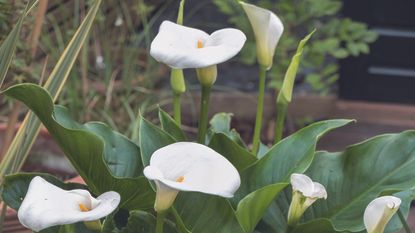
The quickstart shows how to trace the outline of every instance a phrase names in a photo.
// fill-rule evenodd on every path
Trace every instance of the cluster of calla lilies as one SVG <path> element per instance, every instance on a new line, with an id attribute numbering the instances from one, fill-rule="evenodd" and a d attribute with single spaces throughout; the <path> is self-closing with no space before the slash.
<path id="1" fill-rule="evenodd" d="M 165 21 L 161 24 L 159 32 L 152 43 L 150 53 L 157 61 L 166 64 L 172 68 L 172 87 L 174 94 L 178 96 L 176 104 L 180 105 L 180 95 L 185 89 L 182 69 L 192 68 L 196 69 L 198 78 L 202 87 L 202 98 L 199 128 L 198 143 L 190 142 L 180 142 L 168 145 L 157 150 L 152 154 L 149 166 L 145 167 L 143 172 L 146 178 L 154 182 L 156 189 L 154 208 L 159 216 L 163 216 L 173 204 L 179 191 L 199 192 L 231 199 L 241 184 L 241 179 L 237 169 L 225 157 L 203 144 L 206 136 L 207 118 L 207 110 L 210 90 L 217 77 L 217 64 L 224 62 L 233 57 L 242 49 L 246 39 L 245 34 L 237 29 L 228 28 L 216 31 L 210 35 L 200 30 L 181 25 L 183 20 L 178 18 L 178 23 Z M 104 193 L 96 198 L 92 197 L 88 191 L 79 189 L 73 190 L 62 190 L 38 176 L 31 181 L 26 195 L 18 211 L 18 218 L 24 226 L 37 232 L 53 226 L 84 222 L 87 227 L 92 230 L 101 230 L 100 219 L 112 213 L 117 209 L 120 202 L 120 194 L 112 191 Z M 266 70 L 271 69 L 275 49 L 283 31 L 283 26 L 280 20 L 274 13 L 250 4 L 240 2 L 251 23 L 255 35 L 257 47 L 257 56 L 261 72 L 260 93 L 258 103 L 257 119 L 254 132 L 252 154 L 257 154 L 259 146 L 259 139 L 262 120 L 264 83 Z M 327 193 L 325 187 L 319 183 L 313 181 L 306 175 L 293 173 L 290 178 L 292 189 L 292 199 L 288 211 L 287 224 L 294 226 L 298 223 L 305 212 L 317 199 L 327 199 Z M 381 233 L 392 216 L 398 209 L 401 203 L 399 198 L 392 196 L 382 196 L 372 201 L 367 207 L 363 216 L 365 227 L 369 233 Z M 163 232 L 163 220 L 158 218 L 156 232 Z M 180 125 L 180 113 L 176 111 L 175 119 Z"/>
<path id="2" fill-rule="evenodd" d="M 154 208 L 161 215 L 171 207 L 179 191 L 192 191 L 221 196 L 227 198 L 231 198 L 240 185 L 240 178 L 238 172 L 228 160 L 208 147 L 195 143 L 180 142 L 161 148 L 154 153 L 151 159 L 151 165 L 145 168 L 144 172 L 147 178 L 155 181 L 157 188 L 157 194 Z M 67 191 L 49 183 L 42 178 L 38 176 L 32 179 L 26 195 L 18 212 L 18 218 L 24 226 L 37 232 L 53 226 L 70 224 L 83 221 L 92 231 L 101 229 L 99 220 L 116 210 L 120 201 L 120 197 L 118 193 L 112 191 L 104 193 L 96 198 L 92 197 L 88 191 L 79 189 Z M 293 173 L 290 178 L 293 192 L 293 198 L 290 205 L 288 215 L 288 225 L 293 226 L 298 223 L 304 212 L 317 200 L 321 198 L 327 199 L 327 193 L 324 187 L 320 183 L 314 182 L 306 175 Z M 399 209 L 401 202 L 399 198 L 392 196 L 382 196 L 369 203 L 364 213 L 364 223 L 368 233 L 381 233 L 393 215 Z"/>

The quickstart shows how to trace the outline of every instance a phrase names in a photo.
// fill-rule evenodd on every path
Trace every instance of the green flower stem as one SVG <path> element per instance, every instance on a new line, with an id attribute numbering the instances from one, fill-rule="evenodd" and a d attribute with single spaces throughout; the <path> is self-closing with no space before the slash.
<path id="1" fill-rule="evenodd" d="M 259 148 L 260 143 L 260 139 L 262 124 L 263 113 L 264 97 L 265 91 L 266 71 L 266 67 L 262 66 L 260 66 L 259 79 L 259 86 L 258 103 L 257 107 L 256 120 L 253 139 L 253 146 L 252 151 L 254 155 L 257 155 Z"/>
<path id="2" fill-rule="evenodd" d="M 172 69 L 171 72 L 170 80 L 173 93 L 173 99 L 174 119 L 180 127 L 181 123 L 181 95 L 186 91 L 186 87 L 184 79 L 183 70 L 179 69 Z"/>
<path id="3" fill-rule="evenodd" d="M 398 209 L 397 213 L 400 220 L 406 233 L 411 233 L 410 227 L 408 226 L 407 222 L 400 209 Z"/>
<path id="4" fill-rule="evenodd" d="M 156 225 L 156 229 L 155 233 L 163 233 L 164 222 L 165 214 L 166 216 L 166 211 L 162 212 L 158 212 L 157 214 Z"/>
<path id="5" fill-rule="evenodd" d="M 181 126 L 181 94 L 179 93 L 173 93 L 173 105 L 174 111 L 173 115 L 174 119 L 179 126 Z"/>
<path id="6" fill-rule="evenodd" d="M 207 129 L 208 119 L 208 111 L 209 99 L 211 90 L 211 86 L 201 85 L 202 91 L 201 89 L 201 94 L 200 113 L 199 120 L 198 137 L 198 141 L 201 145 L 205 143 L 205 138 Z"/>
<path id="7" fill-rule="evenodd" d="M 102 226 L 100 220 L 95 220 L 97 221 L 88 221 L 84 222 L 84 226 L 85 225 L 87 229 L 92 230 L 90 231 L 94 232 L 98 233 L 102 231 Z"/>
<path id="8" fill-rule="evenodd" d="M 275 129 L 275 133 L 274 144 L 278 143 L 282 138 L 282 134 L 283 132 L 285 119 L 287 110 L 288 104 L 282 103 L 277 103 L 277 119 Z"/>

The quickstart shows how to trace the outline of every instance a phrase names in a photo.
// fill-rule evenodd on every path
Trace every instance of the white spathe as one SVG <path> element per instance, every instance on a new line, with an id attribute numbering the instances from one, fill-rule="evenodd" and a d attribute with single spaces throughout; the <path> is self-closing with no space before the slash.
<path id="1" fill-rule="evenodd" d="M 311 200 L 308 201 L 310 202 L 314 202 L 317 198 L 318 199 L 322 198 L 327 199 L 327 194 L 326 190 L 324 186 L 317 182 L 313 182 L 309 176 L 302 174 L 293 173 L 291 176 L 291 183 L 293 191 L 295 191 L 299 192 L 305 197 Z"/>
<path id="2" fill-rule="evenodd" d="M 164 63 L 173 68 L 183 69 L 188 68 L 202 68 L 218 64 L 224 62 L 233 57 L 241 50 L 246 40 L 245 34 L 239 30 L 231 28 L 222 29 L 214 32 L 210 35 L 203 31 L 196 29 L 184 26 L 168 21 L 164 21 L 161 25 L 158 34 L 152 42 L 150 52 L 151 56 L 159 62 Z"/>
<path id="3" fill-rule="evenodd" d="M 322 198 L 327 199 L 327 194 L 326 190 L 324 186 L 317 182 L 313 182 L 307 175 L 294 173 L 291 176 L 291 183 L 293 191 L 292 201 L 291 202 L 288 215 L 288 225 L 296 225 L 307 208 L 313 204 L 316 200 Z"/>
<path id="4" fill-rule="evenodd" d="M 395 213 L 396 213 L 399 208 L 401 203 L 401 199 L 393 196 L 384 196 L 377 198 L 370 202 L 366 208 L 364 214 L 364 223 L 368 233 L 383 233 L 385 228 L 387 224 Z"/>
<path id="5" fill-rule="evenodd" d="M 231 198 L 239 187 L 241 182 L 239 174 L 235 167 L 225 158 L 217 152 L 206 146 L 197 143 L 189 142 L 179 142 L 161 148 L 154 152 L 150 160 L 150 165 L 144 169 L 144 175 L 150 180 L 154 180 L 157 187 L 157 191 L 155 207 L 156 211 L 163 211 L 169 208 L 173 203 L 176 196 L 179 191 L 192 191 L 221 196 L 227 198 Z"/>
<path id="6" fill-rule="evenodd" d="M 254 32 L 256 40 L 257 54 L 259 64 L 266 67 L 268 69 L 270 69 L 273 63 L 273 58 L 275 51 L 277 45 L 284 30 L 284 27 L 279 17 L 272 12 L 266 9 L 261 8 L 254 5 L 243 2 L 239 2 L 242 6 L 248 17 Z"/>
<path id="7" fill-rule="evenodd" d="M 49 183 L 41 177 L 36 176 L 31 181 L 26 195 L 18 211 L 18 217 L 20 222 L 26 227 L 36 232 L 52 226 L 70 224 L 80 222 L 95 221 L 108 215 L 116 209 L 120 201 L 120 195 L 112 191 L 104 193 L 95 199 L 90 194 L 88 191 L 79 189 L 67 191 Z M 80 203 L 90 211 L 83 212 L 80 207 Z"/>

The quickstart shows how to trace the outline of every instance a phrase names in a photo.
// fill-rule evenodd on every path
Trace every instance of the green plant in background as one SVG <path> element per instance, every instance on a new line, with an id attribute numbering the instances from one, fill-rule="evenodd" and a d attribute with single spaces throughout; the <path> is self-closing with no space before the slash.
<path id="1" fill-rule="evenodd" d="M 377 37 L 376 33 L 368 29 L 366 24 L 353 21 L 351 19 L 339 17 L 339 12 L 342 6 L 341 0 L 258 0 L 258 5 L 277 13 L 281 19 L 285 26 L 284 35 L 282 36 L 277 49 L 273 68 L 269 75 L 272 79 L 270 85 L 278 89 L 281 87 L 285 71 L 289 64 L 291 56 L 296 50 L 298 41 L 303 38 L 300 37 L 316 28 L 318 32 L 311 40 L 307 50 L 307 54 L 302 61 L 301 65 L 303 69 L 299 73 L 302 80 L 310 86 L 313 91 L 320 94 L 327 94 L 333 90 L 333 86 L 336 82 L 338 78 L 338 71 L 339 67 L 336 60 L 345 58 L 351 56 L 356 56 L 369 53 L 369 43 L 375 41 Z M 235 25 L 247 33 L 248 40 L 244 48 L 241 53 L 241 59 L 244 64 L 253 64 L 256 59 L 254 37 L 248 21 L 239 5 L 237 0 L 213 0 L 219 10 L 229 16 L 229 22 Z"/>
<path id="2" fill-rule="evenodd" d="M 60 99 L 61 103 L 67 105 L 72 109 L 73 117 L 80 120 L 97 120 L 106 122 L 114 128 L 131 136 L 137 129 L 137 120 L 139 109 L 143 114 L 157 108 L 155 102 L 158 98 L 167 99 L 168 97 L 154 95 L 153 87 L 159 82 L 159 65 L 147 56 L 151 40 L 150 28 L 158 18 L 173 1 L 160 2 L 156 1 L 119 1 L 111 0 L 102 2 L 102 12 L 98 13 L 94 32 L 89 35 L 88 43 L 84 45 L 78 64 L 71 73 L 67 88 Z M 82 20 L 85 14 L 82 10 L 90 1 L 74 0 L 69 6 L 74 7 L 68 9 L 67 4 L 57 4 L 57 8 L 52 13 L 45 16 L 50 27 L 43 30 L 50 30 L 54 33 L 42 33 L 40 40 L 43 53 L 49 55 L 50 65 L 60 56 L 65 44 L 72 36 L 74 32 L 72 28 Z"/>

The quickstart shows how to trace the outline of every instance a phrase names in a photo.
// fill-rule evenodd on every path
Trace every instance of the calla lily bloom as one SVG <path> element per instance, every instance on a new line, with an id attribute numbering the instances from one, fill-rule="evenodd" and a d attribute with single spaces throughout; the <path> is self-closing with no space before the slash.
<path id="1" fill-rule="evenodd" d="M 151 164 L 144 169 L 144 175 L 150 180 L 154 180 L 156 185 L 157 190 L 155 208 L 156 212 L 162 212 L 168 209 L 173 203 L 179 191 L 192 191 L 221 196 L 227 198 L 233 197 L 234 193 L 240 186 L 240 177 L 238 172 L 234 166 L 225 158 L 221 155 L 208 147 L 200 144 L 189 142 L 179 142 L 161 148 L 154 152 L 149 163 Z"/>
<path id="2" fill-rule="evenodd" d="M 313 181 L 307 176 L 303 174 L 297 174 L 295 173 L 291 175 L 291 183 L 293 191 L 292 200 L 289 208 L 288 219 L 288 225 L 296 225 L 307 208 L 313 204 L 316 200 L 322 198 L 327 199 L 327 193 L 325 187 L 319 183 Z"/>
<path id="3" fill-rule="evenodd" d="M 151 44 L 150 54 L 153 58 L 162 63 L 164 63 L 173 68 L 181 69 L 188 68 L 203 68 L 221 63 L 235 56 L 242 48 L 246 40 L 246 36 L 240 30 L 229 28 L 216 31 L 210 35 L 200 30 L 184 26 L 168 21 L 164 21 L 160 27 L 159 32 Z"/>
<path id="4" fill-rule="evenodd" d="M 253 29 L 255 36 L 256 40 L 257 52 L 257 56 L 259 64 L 269 69 L 271 68 L 273 61 L 274 52 L 276 47 L 283 32 L 284 27 L 280 19 L 272 12 L 266 9 L 261 8 L 254 5 L 243 2 L 239 2 L 242 6 L 248 17 Z"/>
<path id="5" fill-rule="evenodd" d="M 67 191 L 60 188 L 49 183 L 41 177 L 38 176 L 33 178 L 30 184 L 26 195 L 18 211 L 18 217 L 20 222 L 26 227 L 37 232 L 52 226 L 70 224 L 78 222 L 89 222 L 97 220 L 106 216 L 113 212 L 117 207 L 120 201 L 120 195 L 112 191 L 104 193 L 97 198 L 93 198 L 88 191 L 79 189 Z"/>
<path id="6" fill-rule="evenodd" d="M 382 196 L 371 201 L 365 210 L 364 215 L 364 223 L 368 233 L 383 233 L 385 228 L 387 224 L 395 213 L 396 213 L 399 208 L 401 203 L 401 199 L 393 196 Z"/>

